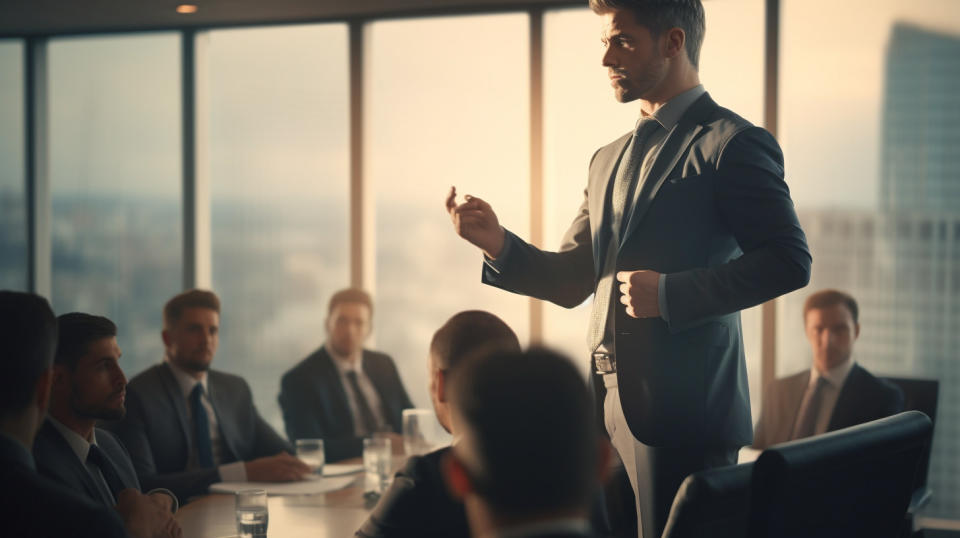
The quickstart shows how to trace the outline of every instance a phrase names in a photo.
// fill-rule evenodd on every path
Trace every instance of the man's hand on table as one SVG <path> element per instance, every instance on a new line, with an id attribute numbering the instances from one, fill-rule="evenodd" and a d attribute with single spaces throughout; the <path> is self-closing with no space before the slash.
<path id="1" fill-rule="evenodd" d="M 122 518 L 125 528 L 130 536 L 136 538 L 182 538 L 183 532 L 178 522 L 174 519 L 169 506 L 164 507 L 151 496 L 145 495 L 134 489 L 129 488 L 120 492 L 117 499 L 117 504 L 115 508 Z"/>
<path id="2" fill-rule="evenodd" d="M 285 452 L 245 462 L 245 468 L 248 482 L 287 482 L 301 480 L 306 476 L 312 474 L 309 466 L 299 459 Z"/>

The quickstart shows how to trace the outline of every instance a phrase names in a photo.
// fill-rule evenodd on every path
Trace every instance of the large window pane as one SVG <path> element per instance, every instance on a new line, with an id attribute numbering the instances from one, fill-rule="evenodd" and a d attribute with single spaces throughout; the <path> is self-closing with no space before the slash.
<path id="1" fill-rule="evenodd" d="M 118 324 L 123 367 L 129 377 L 162 359 L 161 323 L 163 302 L 181 288 L 181 267 L 179 43 L 175 34 L 51 40 L 49 47 L 50 166 L 53 212 L 52 231 L 53 253 L 52 301 L 56 313 L 79 311 L 108 316 Z"/>
<path id="2" fill-rule="evenodd" d="M 426 352 L 433 332 L 451 315 L 463 309 L 486 309 L 500 316 L 526 341 L 528 328 L 528 299 L 480 284 L 481 258 L 478 250 L 455 236 L 442 202 L 451 185 L 456 185 L 460 195 L 471 194 L 484 198 L 495 208 L 502 224 L 523 237 L 529 236 L 529 99 L 528 16 L 511 14 L 381 22 L 369 26 L 366 115 L 367 173 L 376 197 L 376 321 L 377 347 L 394 356 L 415 405 L 428 408 Z"/>
<path id="3" fill-rule="evenodd" d="M 345 24 L 216 31 L 209 34 L 210 129 L 213 269 L 213 288 L 222 299 L 221 336 L 217 367 L 244 376 L 251 385 L 258 408 L 279 433 L 285 431 L 277 401 L 280 376 L 323 342 L 327 300 L 334 291 L 348 284 L 348 119 L 347 36 Z"/>
<path id="4" fill-rule="evenodd" d="M 26 204 L 24 189 L 24 98 L 23 94 L 24 80 L 23 60 L 24 48 L 21 41 L 0 41 L 0 289 L 26 290 L 27 284 L 27 237 Z"/>
<path id="5" fill-rule="evenodd" d="M 957 150 L 960 137 L 960 3 L 939 0 L 834 2 L 789 0 L 783 3 L 781 107 L 782 131 L 794 195 L 814 258 L 811 286 L 782 303 L 778 339 L 778 374 L 784 375 L 810 367 L 810 350 L 803 334 L 802 301 L 814 290 L 830 287 L 850 291 L 860 304 L 861 335 L 854 350 L 854 360 L 876 374 L 939 379 L 940 393 L 929 479 L 934 495 L 926 513 L 936 517 L 960 518 L 960 459 L 960 362 L 956 356 L 960 345 L 960 162 Z M 831 32 L 829 40 L 822 37 L 823 13 L 829 12 L 832 27 L 857 29 L 853 32 Z"/>
<path id="6" fill-rule="evenodd" d="M 623 104 L 616 102 L 601 60 L 603 49 L 600 42 L 601 18 L 585 8 L 550 11 L 545 16 L 545 213 L 547 246 L 555 250 L 582 201 L 590 158 L 595 150 L 632 129 L 640 114 L 639 101 Z M 701 81 L 716 101 L 757 124 L 762 121 L 763 29 L 763 3 L 759 0 L 730 0 L 718 3 L 705 2 L 707 30 L 700 59 Z M 547 343 L 578 357 L 585 371 L 587 364 L 586 332 L 591 299 L 569 311 L 550 304 L 545 307 L 545 338 Z M 759 406 L 760 332 L 758 309 L 750 309 L 742 315 L 755 418 Z"/>

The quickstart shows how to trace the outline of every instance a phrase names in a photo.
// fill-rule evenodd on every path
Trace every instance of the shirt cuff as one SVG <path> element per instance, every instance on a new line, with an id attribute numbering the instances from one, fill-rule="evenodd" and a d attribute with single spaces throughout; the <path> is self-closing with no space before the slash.
<path id="1" fill-rule="evenodd" d="M 218 469 L 221 480 L 225 482 L 247 482 L 247 477 L 245 467 L 245 462 L 241 461 L 231 463 L 218 466 Z"/>
<path id="2" fill-rule="evenodd" d="M 503 248 L 497 258 L 491 258 L 484 254 L 483 256 L 485 264 L 491 269 L 497 273 L 501 273 L 505 265 L 505 261 L 509 256 L 511 249 L 511 245 L 514 240 L 514 236 L 512 233 L 505 229 Z"/>
<path id="3" fill-rule="evenodd" d="M 660 317 L 665 321 L 669 323 L 670 320 L 667 306 L 666 293 L 666 274 L 661 273 L 659 276 L 658 287 L 658 306 L 660 313 Z"/>
<path id="4" fill-rule="evenodd" d="M 154 488 L 146 493 L 146 495 L 163 494 L 168 496 L 172 499 L 171 506 L 171 512 L 176 513 L 179 508 L 179 503 L 178 499 L 174 493 L 170 490 L 166 488 Z"/>

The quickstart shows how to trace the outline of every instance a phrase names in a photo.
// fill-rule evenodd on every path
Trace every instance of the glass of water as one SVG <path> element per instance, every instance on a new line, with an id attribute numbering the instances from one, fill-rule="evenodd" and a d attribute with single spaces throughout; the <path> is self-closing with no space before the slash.
<path id="1" fill-rule="evenodd" d="M 310 467 L 311 471 L 317 475 L 322 475 L 325 461 L 323 439 L 298 439 L 296 442 L 296 453 L 297 457 Z"/>
<path id="2" fill-rule="evenodd" d="M 365 491 L 372 491 L 378 493 L 383 493 L 388 485 L 390 478 L 392 446 L 389 438 L 379 437 L 363 439 L 363 461 L 365 473 Z"/>
<path id="3" fill-rule="evenodd" d="M 237 531 L 241 538 L 266 538 L 268 522 L 268 508 L 266 491 L 262 489 L 237 490 L 235 498 L 235 508 Z"/>

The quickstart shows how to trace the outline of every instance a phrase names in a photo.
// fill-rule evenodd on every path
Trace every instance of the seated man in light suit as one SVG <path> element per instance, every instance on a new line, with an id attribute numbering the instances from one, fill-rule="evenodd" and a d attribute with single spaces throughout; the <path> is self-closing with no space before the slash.
<path id="1" fill-rule="evenodd" d="M 472 537 L 477 538 L 509 537 L 518 538 L 592 537 L 588 518 L 592 496 L 605 478 L 611 447 L 598 433 L 586 384 L 569 359 L 548 350 L 536 349 L 525 352 L 499 352 L 472 356 L 452 373 L 449 390 L 452 425 L 461 437 L 443 461 L 443 472 L 452 494 L 464 501 Z"/>
<path id="2" fill-rule="evenodd" d="M 95 426 L 97 420 L 117 420 L 125 413 L 124 399 L 127 381 L 118 363 L 121 353 L 116 340 L 117 326 L 107 318 L 80 313 L 71 313 L 58 317 L 59 339 L 55 355 L 51 402 L 47 417 L 36 438 L 33 451 L 39 472 L 93 501 L 114 507 L 123 490 L 131 489 L 139 493 L 140 485 L 127 451 L 112 434 Z M 169 490 L 160 489 L 149 492 L 150 499 L 168 512 L 176 511 L 177 500 Z M 171 516 L 167 522 L 171 536 L 179 534 L 179 525 Z"/>
<path id="3" fill-rule="evenodd" d="M 37 473 L 30 449 L 48 408 L 53 373 L 51 367 L 57 342 L 57 322 L 46 300 L 36 295 L 0 290 L 0 485 L 0 504 L 3 508 L 2 527 L 4 536 L 39 536 L 46 537 L 77 536 L 153 538 L 170 518 L 170 514 L 147 497 L 133 490 L 124 490 L 117 500 L 118 510 L 114 510 L 80 496 L 68 488 Z"/>
<path id="4" fill-rule="evenodd" d="M 323 438 L 326 460 L 330 462 L 361 456 L 362 438 L 377 432 L 390 432 L 395 453 L 402 450 L 402 410 L 413 407 L 392 358 L 385 354 L 362 348 L 372 329 L 373 302 L 368 293 L 358 289 L 347 289 L 336 292 L 330 300 L 326 324 L 327 342 L 282 376 L 279 400 L 288 436 L 293 441 L 304 438 Z"/>
<path id="5" fill-rule="evenodd" d="M 410 457 L 403 469 L 396 474 L 393 482 L 356 535 L 365 538 L 405 537 L 409 536 L 445 538 L 469 537 L 469 531 L 463 505 L 449 495 L 443 481 L 440 464 L 452 448 L 446 447 L 424 455 Z M 437 418 L 442 426 L 453 435 L 455 444 L 459 436 L 450 419 L 448 378 L 460 363 L 474 354 L 501 350 L 519 352 L 520 346 L 516 335 L 499 317 L 485 311 L 465 311 L 452 316 L 434 335 L 430 345 L 428 364 L 430 375 L 430 392 Z"/>
<path id="6" fill-rule="evenodd" d="M 126 416 L 111 427 L 129 451 L 143 488 L 164 487 L 171 490 L 183 501 L 206 492 L 210 484 L 220 481 L 296 481 L 311 472 L 308 466 L 290 454 L 291 446 L 271 428 L 256 410 L 248 384 L 241 377 L 210 369 L 218 344 L 220 301 L 213 292 L 194 289 L 175 296 L 164 306 L 164 330 L 165 360 L 132 378 L 127 388 Z"/>
<path id="7" fill-rule="evenodd" d="M 822 290 L 808 297 L 804 306 L 804 319 L 806 334 L 813 351 L 813 365 L 811 369 L 773 382 L 765 393 L 759 422 L 756 427 L 753 448 L 761 449 L 779 443 L 844 428 L 892 415 L 903 410 L 904 396 L 898 387 L 875 377 L 853 361 L 853 347 L 861 331 L 858 321 L 858 305 L 852 296 L 836 290 Z"/>

